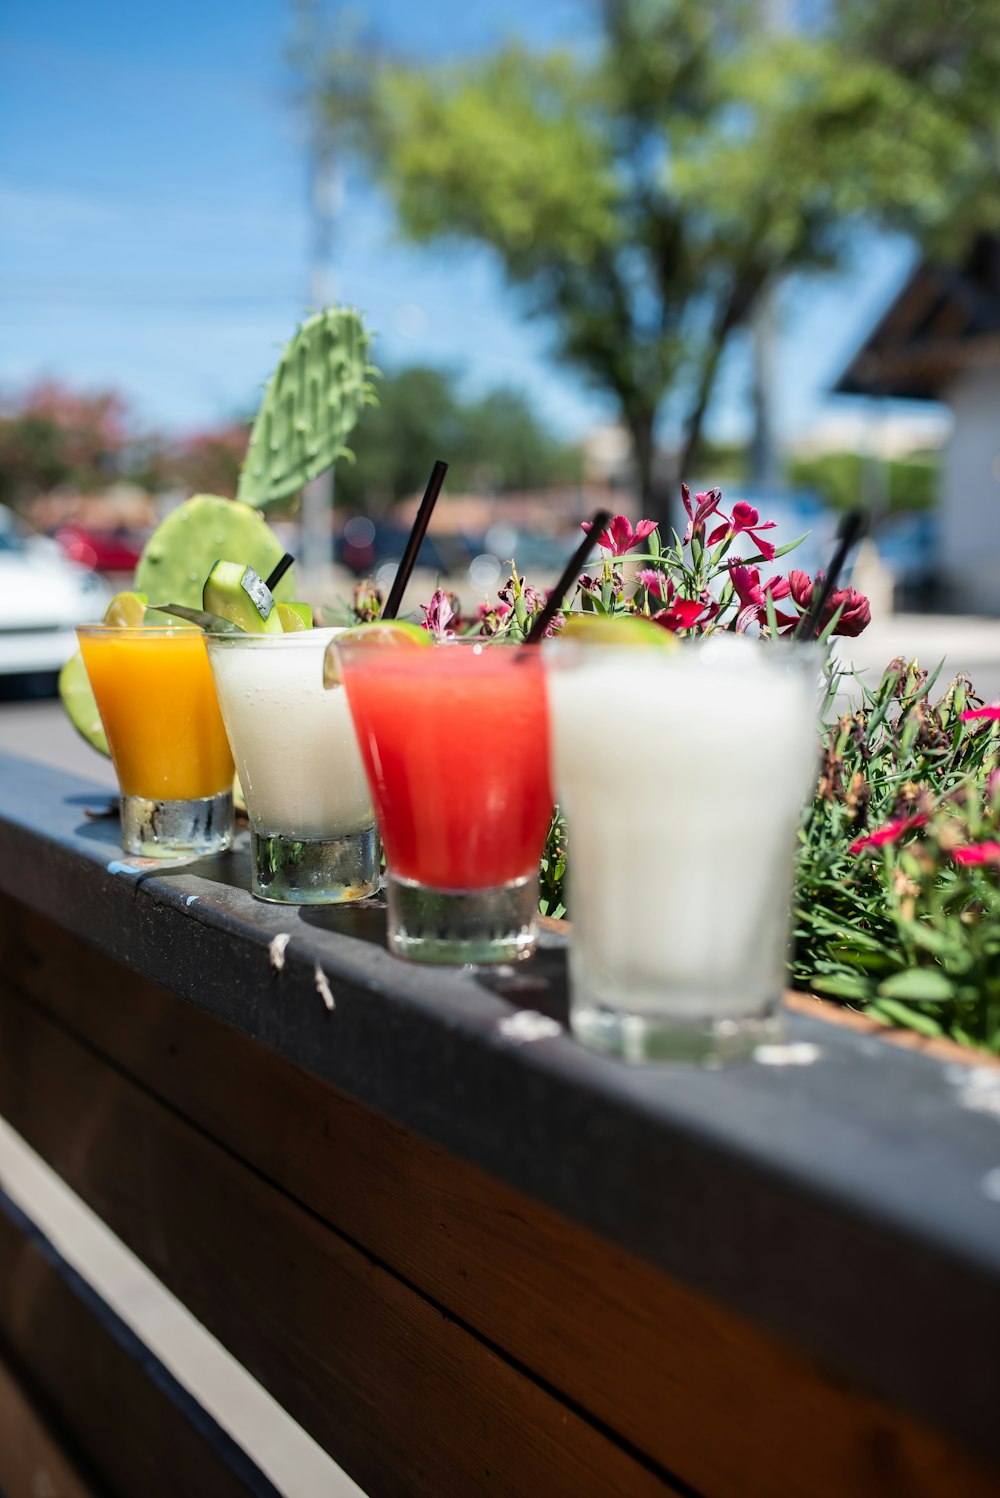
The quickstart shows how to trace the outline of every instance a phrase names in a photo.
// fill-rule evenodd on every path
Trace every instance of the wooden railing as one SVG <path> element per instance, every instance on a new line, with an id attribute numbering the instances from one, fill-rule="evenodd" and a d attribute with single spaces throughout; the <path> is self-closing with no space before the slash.
<path id="1" fill-rule="evenodd" d="M 165 871 L 128 862 L 115 849 L 115 824 L 85 816 L 100 791 L 23 762 L 0 759 L 0 1113 L 306 1430 L 372 1495 L 728 1495 L 974 1495 L 1000 1492 L 1000 1206 L 987 1185 L 1000 1163 L 1000 1077 L 901 1052 L 867 1036 L 792 1015 L 790 1049 L 724 1072 L 628 1066 L 588 1054 L 565 1031 L 564 941 L 549 933 L 534 963 L 486 976 L 405 966 L 385 953 L 380 905 L 307 912 L 259 905 L 247 895 L 245 853 Z M 0 1205 L 0 1492 L 29 1495 L 27 1450 L 40 1441 L 66 1469 L 66 1494 L 265 1494 L 270 1485 L 8 1202 Z"/>

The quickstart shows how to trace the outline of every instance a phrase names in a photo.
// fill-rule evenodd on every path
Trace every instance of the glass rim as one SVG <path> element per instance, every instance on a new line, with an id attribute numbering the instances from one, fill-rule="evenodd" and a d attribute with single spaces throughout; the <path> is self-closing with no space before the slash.
<path id="1" fill-rule="evenodd" d="M 641 661 L 658 670 L 686 665 L 699 657 L 706 669 L 745 666 L 748 653 L 763 656 L 765 666 L 786 667 L 791 664 L 815 662 L 817 669 L 829 653 L 829 643 L 817 640 L 763 639 L 756 636 L 738 635 L 731 631 L 721 631 L 716 634 L 678 642 L 677 648 L 659 647 L 654 644 L 610 644 L 606 641 L 588 641 L 582 638 L 562 639 L 558 635 L 542 643 L 542 655 L 547 664 L 561 668 L 603 660 L 610 666 L 617 660 Z M 711 659 L 703 659 L 710 652 Z"/>
<path id="2" fill-rule="evenodd" d="M 281 633 L 242 632 L 237 634 L 203 631 L 206 641 L 212 646 L 220 646 L 226 648 L 244 648 L 271 649 L 280 648 L 301 649 L 310 644 L 318 644 L 320 640 L 326 643 L 353 626 L 341 625 L 315 627 Z"/>
<path id="3" fill-rule="evenodd" d="M 77 636 L 137 638 L 172 637 L 190 637 L 196 634 L 204 637 L 204 632 L 196 625 L 179 623 L 175 625 L 133 625 L 123 626 L 100 623 L 74 626 Z"/>
<path id="4" fill-rule="evenodd" d="M 527 645 L 524 641 L 512 642 L 503 638 L 468 636 L 437 640 L 432 637 L 430 642 L 433 649 L 415 645 L 414 650 L 405 652 L 374 639 L 368 642 L 360 638 L 336 642 L 337 654 L 380 655 L 384 658 L 398 660 L 427 659 L 441 651 L 459 648 L 472 653 L 489 653 L 510 657 L 537 656 L 541 660 L 541 653 L 537 645 Z"/>

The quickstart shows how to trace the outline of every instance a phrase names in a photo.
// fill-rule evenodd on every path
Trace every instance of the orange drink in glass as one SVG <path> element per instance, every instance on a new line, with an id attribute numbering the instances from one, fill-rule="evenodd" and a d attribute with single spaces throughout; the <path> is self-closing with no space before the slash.
<path id="1" fill-rule="evenodd" d="M 204 636 L 200 628 L 94 625 L 77 628 L 82 655 L 104 727 L 121 790 L 122 843 L 126 853 L 171 857 L 220 851 L 230 845 L 233 825 L 232 792 L 234 765 L 214 687 Z"/>

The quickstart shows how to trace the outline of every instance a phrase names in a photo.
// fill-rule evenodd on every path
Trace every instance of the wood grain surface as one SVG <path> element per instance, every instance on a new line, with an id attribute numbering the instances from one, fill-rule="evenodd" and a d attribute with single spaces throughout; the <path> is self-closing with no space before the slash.
<path id="1" fill-rule="evenodd" d="M 130 1113 L 138 1093 L 123 1086 L 126 1076 L 141 1088 L 146 1117 L 153 1097 L 190 1122 L 184 1145 L 196 1156 L 214 1140 L 318 1219 L 465 1330 L 530 1373 L 593 1423 L 640 1453 L 650 1469 L 710 1495 L 939 1495 L 997 1493 L 998 1482 L 953 1446 L 885 1405 L 841 1384 L 739 1318 L 345 1097 L 10 902 L 0 914 L 4 974 L 32 1003 L 12 993 L 0 1012 L 0 1052 L 25 1053 L 21 1030 L 30 1028 L 36 1046 L 74 1049 L 70 1034 L 120 1074 L 116 1106 Z M 57 1169 L 97 1193 L 108 1191 L 107 1166 L 94 1167 L 89 1143 L 78 1162 L 56 1124 L 39 1115 L 38 1104 L 17 1099 L 17 1071 L 0 1062 L 0 1104 L 16 1127 L 31 1127 Z M 101 1195 L 96 1209 L 129 1226 L 124 1236 L 149 1261 L 151 1228 L 137 1219 L 166 1207 L 145 1188 L 140 1206 Z M 125 1149 L 106 1121 L 95 1122 L 96 1096 L 78 1117 L 99 1140 L 102 1161 Z M 267 1222 L 275 1255 L 293 1254 L 295 1211 Z M 170 1162 L 177 1147 L 156 1127 L 156 1149 Z M 247 1332 L 261 1366 L 282 1350 L 267 1351 Z M 51 1091 L 41 1060 L 37 1085 Z M 211 1327 L 209 1315 L 178 1292 Z M 353 1470 L 337 1445 L 331 1453 Z M 46 1027 L 35 1005 L 56 1022 Z"/>

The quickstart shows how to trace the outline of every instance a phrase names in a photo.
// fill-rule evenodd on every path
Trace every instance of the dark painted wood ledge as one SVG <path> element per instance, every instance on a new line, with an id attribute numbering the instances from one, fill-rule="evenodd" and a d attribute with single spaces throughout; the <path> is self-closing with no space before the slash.
<path id="1" fill-rule="evenodd" d="M 120 855 L 116 822 L 86 816 L 106 798 L 94 784 L 0 755 L 0 893 L 345 1095 L 754 1324 L 832 1375 L 1000 1463 L 1000 1074 L 886 1046 L 874 1036 L 793 1012 L 786 1051 L 716 1073 L 667 1065 L 638 1068 L 587 1053 L 566 1032 L 565 937 L 546 930 L 537 959 L 519 968 L 479 974 L 401 965 L 384 950 L 384 913 L 379 904 L 309 911 L 261 905 L 248 894 L 247 850 L 182 866 L 146 866 Z M 774 1430 L 780 1441 L 782 1410 L 774 1408 Z"/>

